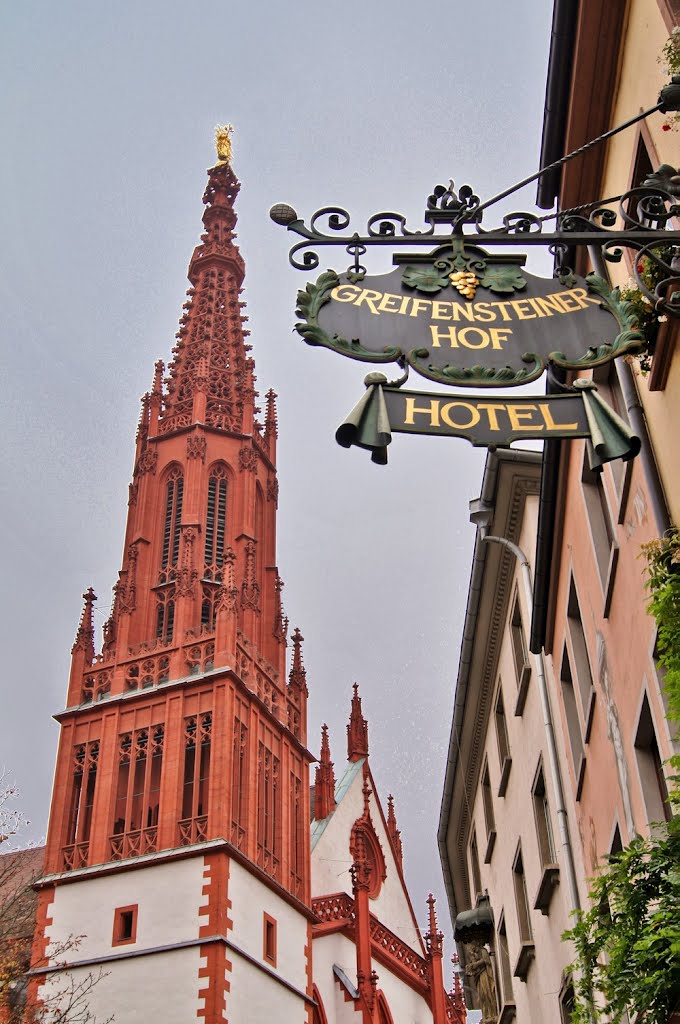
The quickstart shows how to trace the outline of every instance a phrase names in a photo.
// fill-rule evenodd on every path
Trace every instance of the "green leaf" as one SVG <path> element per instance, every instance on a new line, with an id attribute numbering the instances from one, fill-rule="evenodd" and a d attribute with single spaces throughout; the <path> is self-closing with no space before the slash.
<path id="1" fill-rule="evenodd" d="M 528 283 L 516 266 L 500 265 L 490 265 L 480 279 L 480 285 L 496 293 L 511 293 L 517 290 L 523 290 Z"/>
<path id="2" fill-rule="evenodd" d="M 407 266 L 404 270 L 402 277 L 402 283 L 406 286 L 424 293 L 435 293 L 446 287 L 449 283 L 448 277 L 442 274 L 433 267 L 419 267 Z"/>

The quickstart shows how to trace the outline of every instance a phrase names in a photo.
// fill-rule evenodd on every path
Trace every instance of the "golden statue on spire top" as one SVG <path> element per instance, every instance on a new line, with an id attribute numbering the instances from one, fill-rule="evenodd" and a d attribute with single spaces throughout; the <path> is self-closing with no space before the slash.
<path id="1" fill-rule="evenodd" d="M 215 141 L 218 159 L 217 165 L 231 164 L 233 154 L 231 137 L 234 131 L 234 127 L 230 124 L 225 125 L 217 125 L 215 129 Z"/>

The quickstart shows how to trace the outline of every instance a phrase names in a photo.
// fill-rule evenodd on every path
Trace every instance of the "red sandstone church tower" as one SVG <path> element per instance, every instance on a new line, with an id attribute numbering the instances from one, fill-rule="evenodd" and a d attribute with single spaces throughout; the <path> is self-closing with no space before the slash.
<path id="1" fill-rule="evenodd" d="M 65 959 L 76 984 L 101 971 L 105 976 L 88 992 L 89 1011 L 102 1021 L 114 1014 L 116 1023 L 163 1020 L 164 1024 L 263 1022 L 387 1021 L 385 1000 L 377 1000 L 372 956 L 390 941 L 395 950 L 382 964 L 397 971 L 390 992 L 405 986 L 423 1024 L 463 1020 L 443 998 L 441 948 L 431 907 L 427 958 L 411 910 L 406 943 L 388 929 L 375 936 L 369 906 L 386 878 L 405 893 L 394 810 L 384 822 L 368 767 L 367 731 L 356 692 L 350 722 L 350 766 L 336 794 L 325 741 L 314 825 L 322 852 L 335 832 L 353 873 L 358 918 L 336 919 L 343 934 L 329 943 L 329 926 L 312 907 L 309 765 L 315 759 L 306 748 L 307 688 L 299 630 L 294 631 L 292 666 L 286 681 L 287 625 L 276 563 L 276 395 L 268 391 L 263 426 L 258 422 L 254 370 L 239 298 L 245 265 L 234 242 L 234 202 L 240 187 L 231 166 L 228 132 L 218 136 L 219 162 L 207 172 L 203 236 L 190 261 L 188 295 L 167 377 L 157 362 L 151 391 L 142 400 L 122 564 L 100 654 L 95 651 L 92 590 L 88 590 L 73 650 L 66 711 L 58 715 L 61 730 L 34 949 L 38 962 L 32 997 L 38 1000 L 56 984 Z M 337 1009 L 322 1010 L 312 972 L 312 937 L 343 963 L 330 965 L 331 1000 L 335 967 L 357 987 L 340 993 Z M 415 961 L 397 977 L 409 940 L 421 945 Z M 380 886 L 368 866 L 367 856 L 382 864 Z M 356 823 L 351 835 L 343 818 L 356 803 Z M 385 907 L 401 906 L 396 888 Z M 313 895 L 326 898 L 327 885 Z"/>

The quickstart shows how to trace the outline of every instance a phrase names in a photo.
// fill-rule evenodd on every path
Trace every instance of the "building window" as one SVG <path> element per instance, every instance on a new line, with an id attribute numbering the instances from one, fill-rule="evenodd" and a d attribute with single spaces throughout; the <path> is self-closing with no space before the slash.
<path id="1" fill-rule="evenodd" d="M 514 997 L 510 959 L 504 912 L 501 911 L 497 933 L 498 955 L 498 961 L 501 1001 L 502 1006 L 514 1006 Z M 508 1020 L 508 1013 L 503 1017 Z"/>
<path id="2" fill-rule="evenodd" d="M 166 499 L 163 532 L 163 541 L 161 559 L 161 568 L 176 567 L 178 563 L 183 494 L 183 477 L 180 467 L 175 467 L 168 476 L 166 487 Z"/>
<path id="3" fill-rule="evenodd" d="M 157 850 L 157 832 L 164 735 L 164 726 L 158 725 L 150 729 L 143 729 L 120 735 L 118 754 L 118 775 L 111 845 L 112 859 L 139 855 Z"/>
<path id="4" fill-rule="evenodd" d="M 573 985 L 570 979 L 563 984 L 560 994 L 560 1020 L 561 1024 L 571 1024 L 575 1007 L 575 994 Z"/>
<path id="5" fill-rule="evenodd" d="M 577 594 L 573 577 L 571 577 L 567 613 L 567 625 L 569 640 L 571 648 L 571 663 L 573 667 L 572 680 L 574 675 L 579 691 L 584 728 L 583 741 L 588 743 L 595 699 L 595 692 Z"/>
<path id="6" fill-rule="evenodd" d="M 534 909 L 539 909 L 543 913 L 547 915 L 553 893 L 559 879 L 559 872 L 550 811 L 546 789 L 542 764 L 539 764 L 535 777 L 532 789 L 533 803 L 540 861 L 542 872 L 538 890 L 534 903 Z"/>
<path id="7" fill-rule="evenodd" d="M 522 715 L 530 677 L 530 667 L 526 640 L 518 594 L 515 594 L 510 621 L 510 628 L 512 643 L 513 658 L 518 690 L 515 709 L 515 715 Z"/>
<path id="8" fill-rule="evenodd" d="M 534 814 L 537 832 L 539 851 L 542 867 L 557 864 L 557 858 L 549 807 L 545 784 L 544 774 L 542 764 L 537 771 L 533 787 L 533 796 Z"/>
<path id="9" fill-rule="evenodd" d="M 521 847 L 521 843 L 518 847 L 513 866 L 513 878 L 518 927 L 521 946 L 514 971 L 514 976 L 525 980 L 534 952 L 533 938 L 530 909 Z"/>
<path id="10" fill-rule="evenodd" d="M 281 819 L 280 760 L 266 744 L 260 741 L 258 745 L 258 766 L 257 789 L 258 800 L 257 827 L 257 864 L 277 880 L 280 872 Z"/>
<path id="11" fill-rule="evenodd" d="M 499 686 L 495 706 L 495 719 L 497 740 L 501 773 L 498 792 L 499 797 L 505 796 L 512 760 L 510 753 L 506 716 L 504 706 L 502 688 L 499 679 Z"/>
<path id="12" fill-rule="evenodd" d="M 304 847 L 305 840 L 304 835 L 305 827 L 303 809 L 301 771 L 301 765 L 297 764 L 296 771 L 291 771 L 289 780 L 290 788 L 290 871 L 291 875 L 290 884 L 291 892 L 300 899 L 303 895 Z"/>
<path id="13" fill-rule="evenodd" d="M 226 520 L 227 498 L 227 476 L 225 466 L 218 465 L 211 470 L 208 487 L 204 561 L 205 561 L 205 577 L 219 583 L 222 579 L 221 569 L 224 563 Z"/>
<path id="14" fill-rule="evenodd" d="M 85 866 L 88 860 L 90 836 L 99 751 L 99 741 L 92 741 L 85 744 L 78 744 L 74 749 L 69 808 L 67 823 L 66 844 L 64 851 L 64 866 L 67 870 Z"/>
<path id="15" fill-rule="evenodd" d="M 232 833 L 231 840 L 233 845 L 238 849 L 245 849 L 247 821 L 248 768 L 248 730 L 244 720 L 247 715 L 247 707 L 238 701 L 238 713 L 234 719 L 234 726 L 232 760 Z"/>
<path id="16" fill-rule="evenodd" d="M 471 870 L 472 890 L 472 904 L 476 903 L 477 898 L 482 892 L 482 887 L 480 871 L 479 856 L 477 841 L 476 836 L 476 832 L 473 830 L 469 848 Z"/>
<path id="17" fill-rule="evenodd" d="M 645 694 L 641 710 L 634 744 L 642 793 L 648 821 L 669 821 L 671 816 L 671 809 L 668 797 L 668 790 L 647 695 Z"/>
<path id="18" fill-rule="evenodd" d="M 572 757 L 576 788 L 576 799 L 579 800 L 580 796 L 585 768 L 585 755 L 571 669 L 568 652 L 565 645 L 563 653 L 560 675 L 561 690 Z"/>
<path id="19" fill-rule="evenodd" d="M 524 942 L 531 942 L 533 937 L 532 932 L 530 912 L 521 846 L 517 849 L 513 870 L 513 876 L 520 940 Z"/>
<path id="20" fill-rule="evenodd" d="M 157 593 L 156 637 L 165 644 L 172 643 L 174 625 L 175 605 L 175 589 L 174 584 L 169 584 Z"/>
<path id="21" fill-rule="evenodd" d="M 275 919 L 265 912 L 263 916 L 263 958 L 266 962 L 275 967 L 277 963 L 277 923 Z"/>
<path id="22" fill-rule="evenodd" d="M 602 478 L 602 474 L 591 469 L 588 460 L 588 449 L 585 445 L 582 472 L 582 490 L 596 561 L 605 599 L 604 616 L 608 615 L 613 578 L 618 557 L 618 546 L 615 541 L 613 526 Z"/>
<path id="23" fill-rule="evenodd" d="M 182 818 L 180 822 L 180 841 L 183 846 L 207 839 L 207 825 L 211 752 L 212 716 L 210 711 L 196 716 L 191 716 L 185 720 L 185 743 L 182 806 Z"/>
<path id="24" fill-rule="evenodd" d="M 488 765 L 486 764 L 483 771 L 481 787 L 487 843 L 484 859 L 484 863 L 488 863 L 491 859 L 496 837 L 495 819 L 494 814 L 493 802 Z"/>
<path id="25" fill-rule="evenodd" d="M 138 905 L 136 904 L 131 906 L 116 908 L 114 912 L 114 917 L 112 941 L 112 946 L 135 943 L 136 939 L 138 910 Z"/>

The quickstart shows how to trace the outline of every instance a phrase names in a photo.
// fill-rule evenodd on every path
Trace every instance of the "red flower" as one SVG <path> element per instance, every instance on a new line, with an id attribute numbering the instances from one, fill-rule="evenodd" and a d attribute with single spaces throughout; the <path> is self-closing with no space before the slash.
<path id="1" fill-rule="evenodd" d="M 662 131 L 666 132 L 671 130 L 672 126 L 668 123 L 664 123 L 661 127 Z"/>

